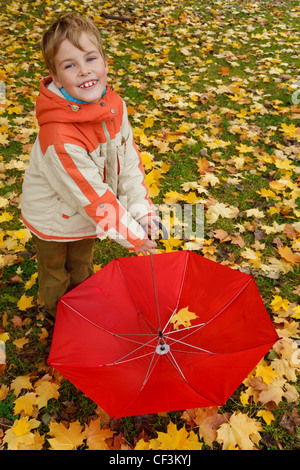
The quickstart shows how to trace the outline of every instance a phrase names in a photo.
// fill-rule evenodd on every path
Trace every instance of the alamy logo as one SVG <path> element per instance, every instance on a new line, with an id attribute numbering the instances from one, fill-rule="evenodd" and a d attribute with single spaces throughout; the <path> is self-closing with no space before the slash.
<path id="1" fill-rule="evenodd" d="M 292 84 L 291 87 L 296 89 L 292 95 L 292 103 L 296 105 L 298 105 L 300 102 L 300 80 L 298 80 Z"/>
<path id="2" fill-rule="evenodd" d="M 293 352 L 291 360 L 293 365 L 299 365 L 300 363 L 300 351 L 299 347 L 300 343 L 300 340 L 294 340 L 292 346 L 293 349 L 297 349 Z"/>

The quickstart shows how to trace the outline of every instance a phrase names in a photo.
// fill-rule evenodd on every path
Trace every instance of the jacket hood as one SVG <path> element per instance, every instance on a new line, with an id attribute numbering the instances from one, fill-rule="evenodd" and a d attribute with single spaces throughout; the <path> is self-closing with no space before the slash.
<path id="1" fill-rule="evenodd" d="M 40 84 L 40 92 L 36 102 L 36 114 L 39 126 L 53 122 L 72 123 L 105 121 L 112 116 L 111 111 L 111 107 L 107 104 L 111 97 L 111 94 L 115 93 L 112 88 L 108 85 L 104 97 L 96 103 L 80 104 L 66 100 L 57 88 L 57 93 L 48 89 L 49 85 L 55 86 L 51 77 L 45 77 Z M 114 112 L 117 114 L 117 108 Z"/>

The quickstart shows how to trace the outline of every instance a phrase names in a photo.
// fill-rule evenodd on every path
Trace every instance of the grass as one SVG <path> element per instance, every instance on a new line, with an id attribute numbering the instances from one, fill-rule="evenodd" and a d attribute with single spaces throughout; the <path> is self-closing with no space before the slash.
<path id="1" fill-rule="evenodd" d="M 299 264 L 289 264 L 287 271 L 278 253 L 278 245 L 288 246 L 295 254 L 299 252 L 299 227 L 295 236 L 290 238 L 279 227 L 298 223 L 299 217 L 299 198 L 293 189 L 299 181 L 299 137 L 284 136 L 280 129 L 283 123 L 297 125 L 297 115 L 291 111 L 293 90 L 291 86 L 298 77 L 299 19 L 299 5 L 297 1 L 269 2 L 215 2 L 187 0 L 184 4 L 176 2 L 142 2 L 119 0 L 113 4 L 106 2 L 71 2 L 42 0 L 38 3 L 24 1 L 21 5 L 5 1 L 2 15 L 5 56 L 0 78 L 6 85 L 6 106 L 1 108 L 0 128 L 10 142 L 1 146 L 0 171 L 2 177 L 0 195 L 5 201 L 0 213 L 10 213 L 14 218 L 1 222 L 1 234 L 4 241 L 1 254 L 1 299 L 2 331 L 10 335 L 6 345 L 7 365 L 2 369 L 1 383 L 10 387 L 16 377 L 29 375 L 34 383 L 49 371 L 47 364 L 53 326 L 43 315 L 39 305 L 37 283 L 26 291 L 25 284 L 36 271 L 36 257 L 30 239 L 24 243 L 13 235 L 23 227 L 20 217 L 20 199 L 22 187 L 23 171 L 9 165 L 14 161 L 25 161 L 38 130 L 34 117 L 34 104 L 40 80 L 46 73 L 38 46 L 42 31 L 66 8 L 87 14 L 96 19 L 110 58 L 110 78 L 123 98 L 135 111 L 130 117 L 134 131 L 142 129 L 149 138 L 165 140 L 169 133 L 177 131 L 183 123 L 187 125 L 181 139 L 169 143 L 169 151 L 161 153 L 156 145 L 144 146 L 136 139 L 141 152 L 151 152 L 158 169 L 162 162 L 170 163 L 170 169 L 160 179 L 159 192 L 152 202 L 162 205 L 167 191 L 176 191 L 184 196 L 183 182 L 204 182 L 196 164 L 204 155 L 214 166 L 213 174 L 219 179 L 217 185 L 206 183 L 207 203 L 214 200 L 239 209 L 238 217 L 229 219 L 221 217 L 213 224 L 205 224 L 205 241 L 213 247 L 213 252 L 198 251 L 221 263 L 232 262 L 234 269 L 247 270 L 254 275 L 261 295 L 271 316 L 277 318 L 270 305 L 273 297 L 278 294 L 296 305 L 299 300 Z M 298 435 L 282 425 L 282 418 L 299 412 L 298 402 L 290 402 L 284 397 L 273 410 L 274 421 L 269 425 L 256 416 L 256 412 L 269 406 L 253 402 L 243 406 L 240 401 L 243 384 L 218 412 L 243 412 L 263 423 L 261 449 L 299 449 Z M 47 435 L 50 420 L 88 424 L 97 414 L 96 405 L 66 380 L 60 383 L 59 399 L 49 399 L 47 406 L 39 410 L 40 434 Z M 122 434 L 126 442 L 133 448 L 143 429 L 150 438 L 157 432 L 165 432 L 170 419 L 179 426 L 186 425 L 179 411 L 146 419 L 129 417 L 114 424 L 116 433 Z M 94 264 L 103 266 L 116 257 L 133 256 L 111 240 L 96 241 Z M 281 268 L 271 277 L 242 257 L 244 249 L 255 249 L 267 265 L 274 257 Z M 11 388 L 6 398 L 0 401 L 0 427 L 7 426 L 21 416 L 14 414 L 15 397 Z M 241 236 L 245 244 L 244 248 L 229 242 L 221 243 L 213 233 L 218 228 Z M 283 189 L 273 189 L 274 196 L 264 197 L 257 192 L 270 189 L 270 182 L 287 180 L 291 183 Z M 24 311 L 18 310 L 17 303 L 23 294 L 34 297 L 34 306 Z M 110 20 L 100 16 L 102 12 L 135 17 L 132 23 Z M 298 339 L 298 318 L 288 317 L 283 326 L 288 328 L 294 321 L 297 325 L 291 334 L 292 339 Z M 286 160 L 296 168 L 289 170 L 276 166 L 276 157 Z M 248 217 L 246 211 L 256 208 L 265 213 L 263 218 Z M 155 117 L 153 128 L 144 128 L 146 117 Z M 244 153 L 239 151 L 241 144 L 254 147 L 254 151 Z M 21 349 L 13 342 L 25 337 L 27 342 Z M 232 85 L 237 86 L 235 94 L 221 89 Z M 230 144 L 224 147 L 212 144 L 218 139 Z M 152 91 L 160 91 L 160 98 L 154 99 Z M 299 380 L 291 383 L 299 393 Z M 266 227 L 277 227 L 277 231 L 266 232 Z M 218 450 L 222 446 L 214 442 L 213 448 Z M 40 339 L 45 330 L 49 336 Z"/>

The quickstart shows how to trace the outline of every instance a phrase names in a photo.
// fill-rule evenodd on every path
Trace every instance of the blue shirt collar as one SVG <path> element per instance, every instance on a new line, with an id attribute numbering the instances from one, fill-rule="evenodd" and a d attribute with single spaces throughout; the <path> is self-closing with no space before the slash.
<path id="1" fill-rule="evenodd" d="M 63 88 L 61 88 L 60 91 L 67 100 L 73 102 L 85 104 L 89 104 L 87 102 L 79 100 L 73 97 Z M 106 93 L 107 87 L 105 87 L 104 91 L 100 99 L 102 99 Z"/>

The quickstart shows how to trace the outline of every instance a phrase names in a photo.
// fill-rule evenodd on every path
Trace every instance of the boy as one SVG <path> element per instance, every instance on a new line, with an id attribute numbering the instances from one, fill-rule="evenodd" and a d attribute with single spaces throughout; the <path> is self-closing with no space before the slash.
<path id="1" fill-rule="evenodd" d="M 70 13 L 59 18 L 44 34 L 41 44 L 42 51 L 50 76 L 42 80 L 36 106 L 36 112 L 40 130 L 32 151 L 30 164 L 25 173 L 21 206 L 23 223 L 31 230 L 36 247 L 39 282 L 39 293 L 49 314 L 55 317 L 58 298 L 92 274 L 93 246 L 95 237 L 105 234 L 128 249 L 144 255 L 155 252 L 156 243 L 148 238 L 157 231 L 153 206 L 147 195 L 141 158 L 135 145 L 124 102 L 107 83 L 108 65 L 97 27 L 89 20 Z"/>

